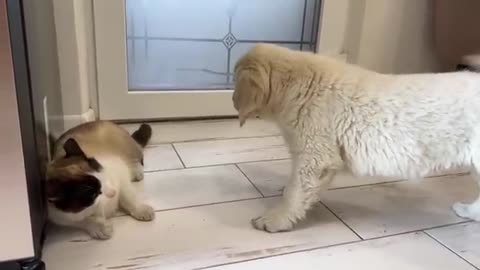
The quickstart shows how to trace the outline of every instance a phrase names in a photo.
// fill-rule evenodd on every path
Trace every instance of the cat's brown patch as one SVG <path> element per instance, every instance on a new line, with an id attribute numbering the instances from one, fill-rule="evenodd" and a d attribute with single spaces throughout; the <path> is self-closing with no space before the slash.
<path id="1" fill-rule="evenodd" d="M 96 199 L 101 193 L 101 183 L 96 177 L 92 175 L 95 172 L 99 172 L 102 168 L 100 164 L 93 158 L 87 157 L 78 144 L 74 139 L 68 139 L 63 146 L 66 153 L 65 157 L 55 160 L 48 166 L 47 170 L 46 193 L 48 201 L 63 211 L 77 213 L 90 206 L 94 203 Z"/>

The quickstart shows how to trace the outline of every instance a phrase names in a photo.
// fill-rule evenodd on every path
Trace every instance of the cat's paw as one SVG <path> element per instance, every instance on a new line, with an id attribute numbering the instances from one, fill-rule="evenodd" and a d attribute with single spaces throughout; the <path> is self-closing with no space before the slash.
<path id="1" fill-rule="evenodd" d="M 154 209 L 150 206 L 146 204 L 140 204 L 135 211 L 130 214 L 136 219 L 140 221 L 152 221 L 155 217 L 155 213 Z"/>
<path id="2" fill-rule="evenodd" d="M 89 234 L 92 238 L 102 240 L 106 240 L 111 238 L 113 234 L 113 226 L 111 222 L 105 221 L 107 222 L 93 224 L 87 228 L 87 230 Z"/>

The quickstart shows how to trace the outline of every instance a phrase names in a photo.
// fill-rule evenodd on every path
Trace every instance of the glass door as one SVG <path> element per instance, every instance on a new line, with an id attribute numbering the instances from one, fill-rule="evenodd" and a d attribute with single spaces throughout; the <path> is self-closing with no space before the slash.
<path id="1" fill-rule="evenodd" d="M 253 46 L 258 42 L 272 43 L 298 50 L 313 51 L 317 48 L 318 29 L 321 5 L 321 0 L 95 0 L 95 20 L 100 118 L 122 120 L 131 119 L 156 119 L 194 117 L 225 116 L 235 115 L 231 100 L 233 81 L 233 71 L 236 61 Z"/>

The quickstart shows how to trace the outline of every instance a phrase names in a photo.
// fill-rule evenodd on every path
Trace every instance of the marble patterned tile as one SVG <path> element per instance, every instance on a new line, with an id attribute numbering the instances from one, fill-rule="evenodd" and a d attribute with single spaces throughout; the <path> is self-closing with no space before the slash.
<path id="1" fill-rule="evenodd" d="M 144 195 L 149 203 L 153 206 L 155 210 L 161 210 L 184 207 L 216 203 L 230 201 L 263 197 L 234 165 L 228 165 L 226 166 L 218 166 L 187 169 L 155 172 L 145 174 L 145 178 L 144 182 L 136 183 L 139 187 L 139 189 Z"/>
<path id="2" fill-rule="evenodd" d="M 265 196 L 271 196 L 280 195 L 284 187 L 288 182 L 290 176 L 291 164 L 291 160 L 279 160 L 275 161 L 267 161 L 246 163 L 238 164 L 239 167 L 245 174 Z M 356 177 L 346 172 L 342 172 L 336 175 L 330 186 L 330 189 L 363 185 L 379 183 L 398 180 L 393 178 L 369 177 Z"/>
<path id="3" fill-rule="evenodd" d="M 427 179 L 419 181 L 407 181 L 369 186 L 332 190 L 325 192 L 322 201 L 345 222 L 363 238 L 372 238 L 413 231 L 465 221 L 456 216 L 450 206 L 457 201 L 467 201 L 477 197 L 476 185 L 469 175 L 459 176 L 454 175 Z"/>
<path id="4" fill-rule="evenodd" d="M 151 146 L 144 149 L 144 171 L 147 172 L 163 170 L 167 170 L 183 168 L 182 162 L 181 162 L 172 145 L 168 144 L 159 145 Z"/>
<path id="5" fill-rule="evenodd" d="M 427 233 L 449 248 L 462 257 L 478 268 L 480 268 L 480 223 L 471 222 L 463 224 L 449 226 L 436 229 L 428 230 Z"/>
<path id="6" fill-rule="evenodd" d="M 271 160 L 267 161 L 262 161 L 238 164 L 239 167 L 246 175 L 257 187 L 265 196 L 271 196 L 280 195 L 290 176 L 291 164 L 291 160 Z M 329 189 L 333 189 L 365 185 L 376 184 L 380 183 L 398 181 L 398 178 L 376 177 L 356 177 L 347 172 L 341 172 L 336 176 L 331 184 Z M 467 169 L 453 169 L 440 172 L 431 173 L 429 177 L 444 175 L 448 175 L 465 173 Z"/>
<path id="7" fill-rule="evenodd" d="M 223 120 L 186 121 L 178 122 L 166 122 L 150 123 L 153 130 L 153 135 L 151 140 L 151 144 L 159 144 L 175 142 L 195 141 L 202 140 L 211 140 L 226 139 L 248 137 L 257 137 L 279 135 L 280 133 L 277 127 L 272 123 L 260 120 L 249 120 L 244 127 L 240 128 L 238 119 L 227 119 Z M 139 124 L 123 124 L 122 126 L 130 132 L 134 131 L 138 128 Z"/>
<path id="8" fill-rule="evenodd" d="M 138 222 L 128 217 L 114 218 L 114 236 L 109 241 L 100 241 L 92 240 L 82 232 L 61 228 L 57 228 L 49 233 L 45 244 L 43 258 L 49 270 L 78 270 L 147 269 L 193 269 L 226 263 L 243 261 L 260 257 L 355 241 L 359 240 L 349 229 L 322 206 L 317 207 L 311 214 L 311 218 L 291 233 L 271 234 L 255 230 L 251 227 L 250 219 L 259 215 L 274 204 L 278 202 L 278 198 L 270 198 L 181 209 L 170 211 L 158 212 L 154 222 Z"/>
<path id="9" fill-rule="evenodd" d="M 289 157 L 289 153 L 281 136 L 272 136 L 272 137 L 250 138 L 225 140 L 207 141 L 180 143 L 175 143 L 174 146 L 187 167 L 192 167 L 234 163 L 264 160 L 284 159 Z"/>
<path id="10" fill-rule="evenodd" d="M 208 269 L 223 270 L 262 270 L 266 269 L 285 270 L 295 269 L 310 270 L 326 269 L 345 270 L 407 270 L 472 270 L 476 269 L 454 254 L 449 251 L 429 237 L 422 233 L 413 233 L 408 235 L 395 236 L 374 240 L 303 252 L 268 258 L 241 263 L 217 267 Z"/>

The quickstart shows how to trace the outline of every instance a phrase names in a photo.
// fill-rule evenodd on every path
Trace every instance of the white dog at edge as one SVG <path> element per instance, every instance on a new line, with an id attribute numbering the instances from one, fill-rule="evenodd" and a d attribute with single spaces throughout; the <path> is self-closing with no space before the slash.
<path id="1" fill-rule="evenodd" d="M 241 126 L 250 117 L 258 116 L 276 122 L 282 132 L 293 158 L 293 171 L 280 203 L 252 222 L 257 229 L 273 232 L 290 231 L 297 222 L 305 217 L 308 209 L 319 200 L 319 192 L 325 189 L 339 170 L 348 169 L 355 175 L 386 176 L 413 178 L 421 177 L 432 171 L 467 165 L 472 167 L 475 173 L 480 171 L 480 74 L 469 72 L 434 74 L 394 75 L 381 74 L 314 54 L 294 51 L 272 45 L 259 44 L 239 60 L 235 69 L 236 86 L 233 98 L 234 106 L 238 111 Z M 457 203 L 452 207 L 459 216 L 480 221 L 480 198 L 472 204 Z M 474 174 L 479 184 L 480 178 Z"/>

